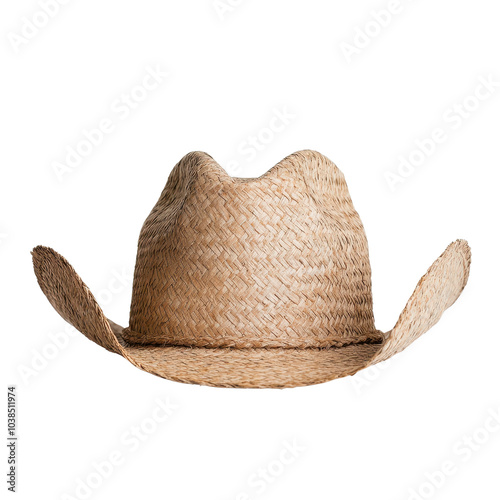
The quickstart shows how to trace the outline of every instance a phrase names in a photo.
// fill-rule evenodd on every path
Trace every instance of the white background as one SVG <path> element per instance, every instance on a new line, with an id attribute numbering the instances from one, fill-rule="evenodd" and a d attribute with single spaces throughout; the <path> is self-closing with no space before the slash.
<path id="1" fill-rule="evenodd" d="M 499 498 L 500 425 L 488 416 L 500 413 L 498 347 L 498 212 L 500 87 L 479 88 L 480 102 L 473 97 L 482 79 L 500 82 L 499 2 L 483 0 L 433 2 L 429 0 L 367 1 L 223 0 L 217 10 L 211 0 L 182 1 L 73 0 L 59 6 L 48 21 L 36 0 L 19 0 L 1 5 L 1 180 L 0 242 L 3 385 L 17 384 L 19 451 L 18 499 L 96 498 L 207 499 L 440 499 Z M 465 237 L 472 247 L 473 261 L 469 283 L 460 299 L 435 328 L 393 360 L 351 377 L 312 387 L 284 390 L 232 390 L 183 385 L 149 375 L 69 330 L 42 295 L 32 270 L 30 251 L 37 243 L 51 246 L 67 258 L 98 297 L 107 316 L 126 326 L 139 228 L 158 197 L 175 162 L 192 150 L 205 150 L 233 175 L 258 176 L 294 150 L 314 148 L 331 158 L 343 171 L 370 242 L 376 324 L 383 331 L 391 329 L 420 277 L 451 241 Z M 78 165 L 58 176 L 54 168 L 104 118 L 114 126 Z M 409 158 L 418 140 L 427 141 L 439 127 L 447 137 L 412 171 L 408 167 L 393 190 L 386 173 L 397 174 L 401 156 Z M 177 407 L 165 422 L 154 424 L 156 398 L 169 398 Z M 149 68 L 170 72 L 154 90 L 137 90 Z M 96 475 L 94 466 L 119 452 L 122 460 L 105 479 Z M 151 431 L 136 449 L 127 439 L 135 425 Z M 274 134 L 265 129 L 277 111 L 292 115 Z M 130 92 L 141 100 L 129 113 L 119 101 Z M 295 441 L 300 450 L 297 457 L 281 452 Z M 454 473 L 447 476 L 435 472 L 451 461 Z M 259 151 L 249 146 L 248 136 L 260 136 Z M 465 100 L 468 117 L 456 117 Z M 270 481 L 255 479 L 267 469 Z M 91 492 L 76 486 L 90 480 Z M 391 8 L 391 16 L 373 14 Z"/>

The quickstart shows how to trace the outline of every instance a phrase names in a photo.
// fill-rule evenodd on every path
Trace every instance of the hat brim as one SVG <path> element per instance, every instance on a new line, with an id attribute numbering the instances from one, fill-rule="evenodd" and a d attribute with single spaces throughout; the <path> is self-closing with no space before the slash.
<path id="1" fill-rule="evenodd" d="M 177 346 L 142 346 L 126 344 L 122 336 L 122 327 L 107 319 L 91 292 L 66 259 L 50 248 L 39 246 L 32 251 L 35 272 L 39 285 L 51 304 L 62 317 L 91 340 L 110 351 L 121 355 L 135 366 L 160 377 L 180 382 L 221 387 L 268 388 L 284 388 L 316 384 L 353 374 L 362 369 L 389 358 L 404 349 L 438 322 L 444 311 L 453 304 L 460 295 L 467 282 L 471 257 L 469 245 L 463 240 L 458 240 L 451 244 L 422 277 L 393 329 L 387 333 L 381 343 L 354 344 L 338 348 L 318 349 L 259 348 L 253 349 L 218 348 L 196 348 Z"/>

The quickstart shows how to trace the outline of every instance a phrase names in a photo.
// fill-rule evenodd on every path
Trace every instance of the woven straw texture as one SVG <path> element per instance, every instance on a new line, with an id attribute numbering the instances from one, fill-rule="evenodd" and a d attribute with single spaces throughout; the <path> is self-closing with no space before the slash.
<path id="1" fill-rule="evenodd" d="M 139 240 L 129 329 L 124 332 L 125 339 L 135 344 L 246 348 L 257 347 L 332 347 L 382 339 L 375 329 L 372 309 L 371 278 L 367 242 L 361 221 L 352 204 L 343 175 L 332 162 L 307 153 L 300 153 L 290 157 L 258 179 L 248 180 L 231 178 L 206 154 L 189 154 L 175 167 L 159 200 L 144 224 Z"/>
<path id="2" fill-rule="evenodd" d="M 139 240 L 129 327 L 125 329 L 107 319 L 89 290 L 66 260 L 49 247 L 38 247 L 33 250 L 34 269 L 40 286 L 52 305 L 63 317 L 91 340 L 111 351 L 120 354 L 142 370 L 176 381 L 226 387 L 290 387 L 313 384 L 352 374 L 369 365 L 386 359 L 405 348 L 438 321 L 442 314 L 459 296 L 467 281 L 470 263 L 470 249 L 463 239 L 452 243 L 422 278 L 393 330 L 384 335 L 374 327 L 368 247 L 362 223 L 353 206 L 343 175 L 329 159 L 313 151 L 302 151 L 286 158 L 259 179 L 233 179 L 206 153 L 190 153 L 175 166 L 157 203 L 144 223 Z"/>

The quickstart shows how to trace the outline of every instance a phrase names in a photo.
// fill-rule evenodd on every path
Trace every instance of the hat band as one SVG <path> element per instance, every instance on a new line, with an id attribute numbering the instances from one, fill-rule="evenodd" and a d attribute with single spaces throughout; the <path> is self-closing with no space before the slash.
<path id="1" fill-rule="evenodd" d="M 216 342 L 212 343 L 194 344 L 186 342 L 173 341 L 161 341 L 155 342 L 150 338 L 146 338 L 146 336 L 127 327 L 123 330 L 122 335 L 127 344 L 131 346 L 139 346 L 150 347 L 154 346 L 169 347 L 205 348 L 214 349 L 240 349 L 238 350 L 248 349 L 325 349 L 346 347 L 351 345 L 372 344 L 379 344 L 383 342 L 384 336 L 383 332 L 376 330 L 365 335 L 361 335 L 356 338 L 351 338 L 344 340 L 332 340 L 327 344 L 317 345 L 314 338 L 310 343 L 305 340 L 303 346 L 291 345 L 284 342 L 279 345 L 274 342 L 272 345 L 266 343 L 264 338 L 261 345 L 251 345 L 245 342 L 237 343 L 233 340 L 229 338 L 226 342 L 219 338 Z"/>

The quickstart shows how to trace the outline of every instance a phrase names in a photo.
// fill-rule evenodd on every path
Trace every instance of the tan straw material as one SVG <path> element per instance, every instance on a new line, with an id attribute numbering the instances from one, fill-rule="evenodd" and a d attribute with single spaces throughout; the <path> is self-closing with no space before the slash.
<path id="1" fill-rule="evenodd" d="M 89 290 L 66 260 L 49 247 L 36 247 L 33 251 L 35 273 L 43 292 L 61 316 L 94 342 L 122 356 L 143 370 L 174 381 L 224 387 L 292 387 L 319 383 L 348 375 L 400 352 L 437 322 L 444 311 L 455 302 L 467 282 L 470 263 L 470 248 L 464 240 L 458 240 L 450 245 L 420 281 L 393 330 L 385 334 L 375 329 L 372 305 L 371 274 L 366 237 L 360 218 L 354 208 L 342 173 L 331 161 L 317 152 L 303 150 L 288 157 L 258 179 L 231 178 L 207 153 L 189 153 L 175 166 L 157 203 L 144 223 L 139 240 L 129 327 L 123 328 L 107 319 Z"/>

